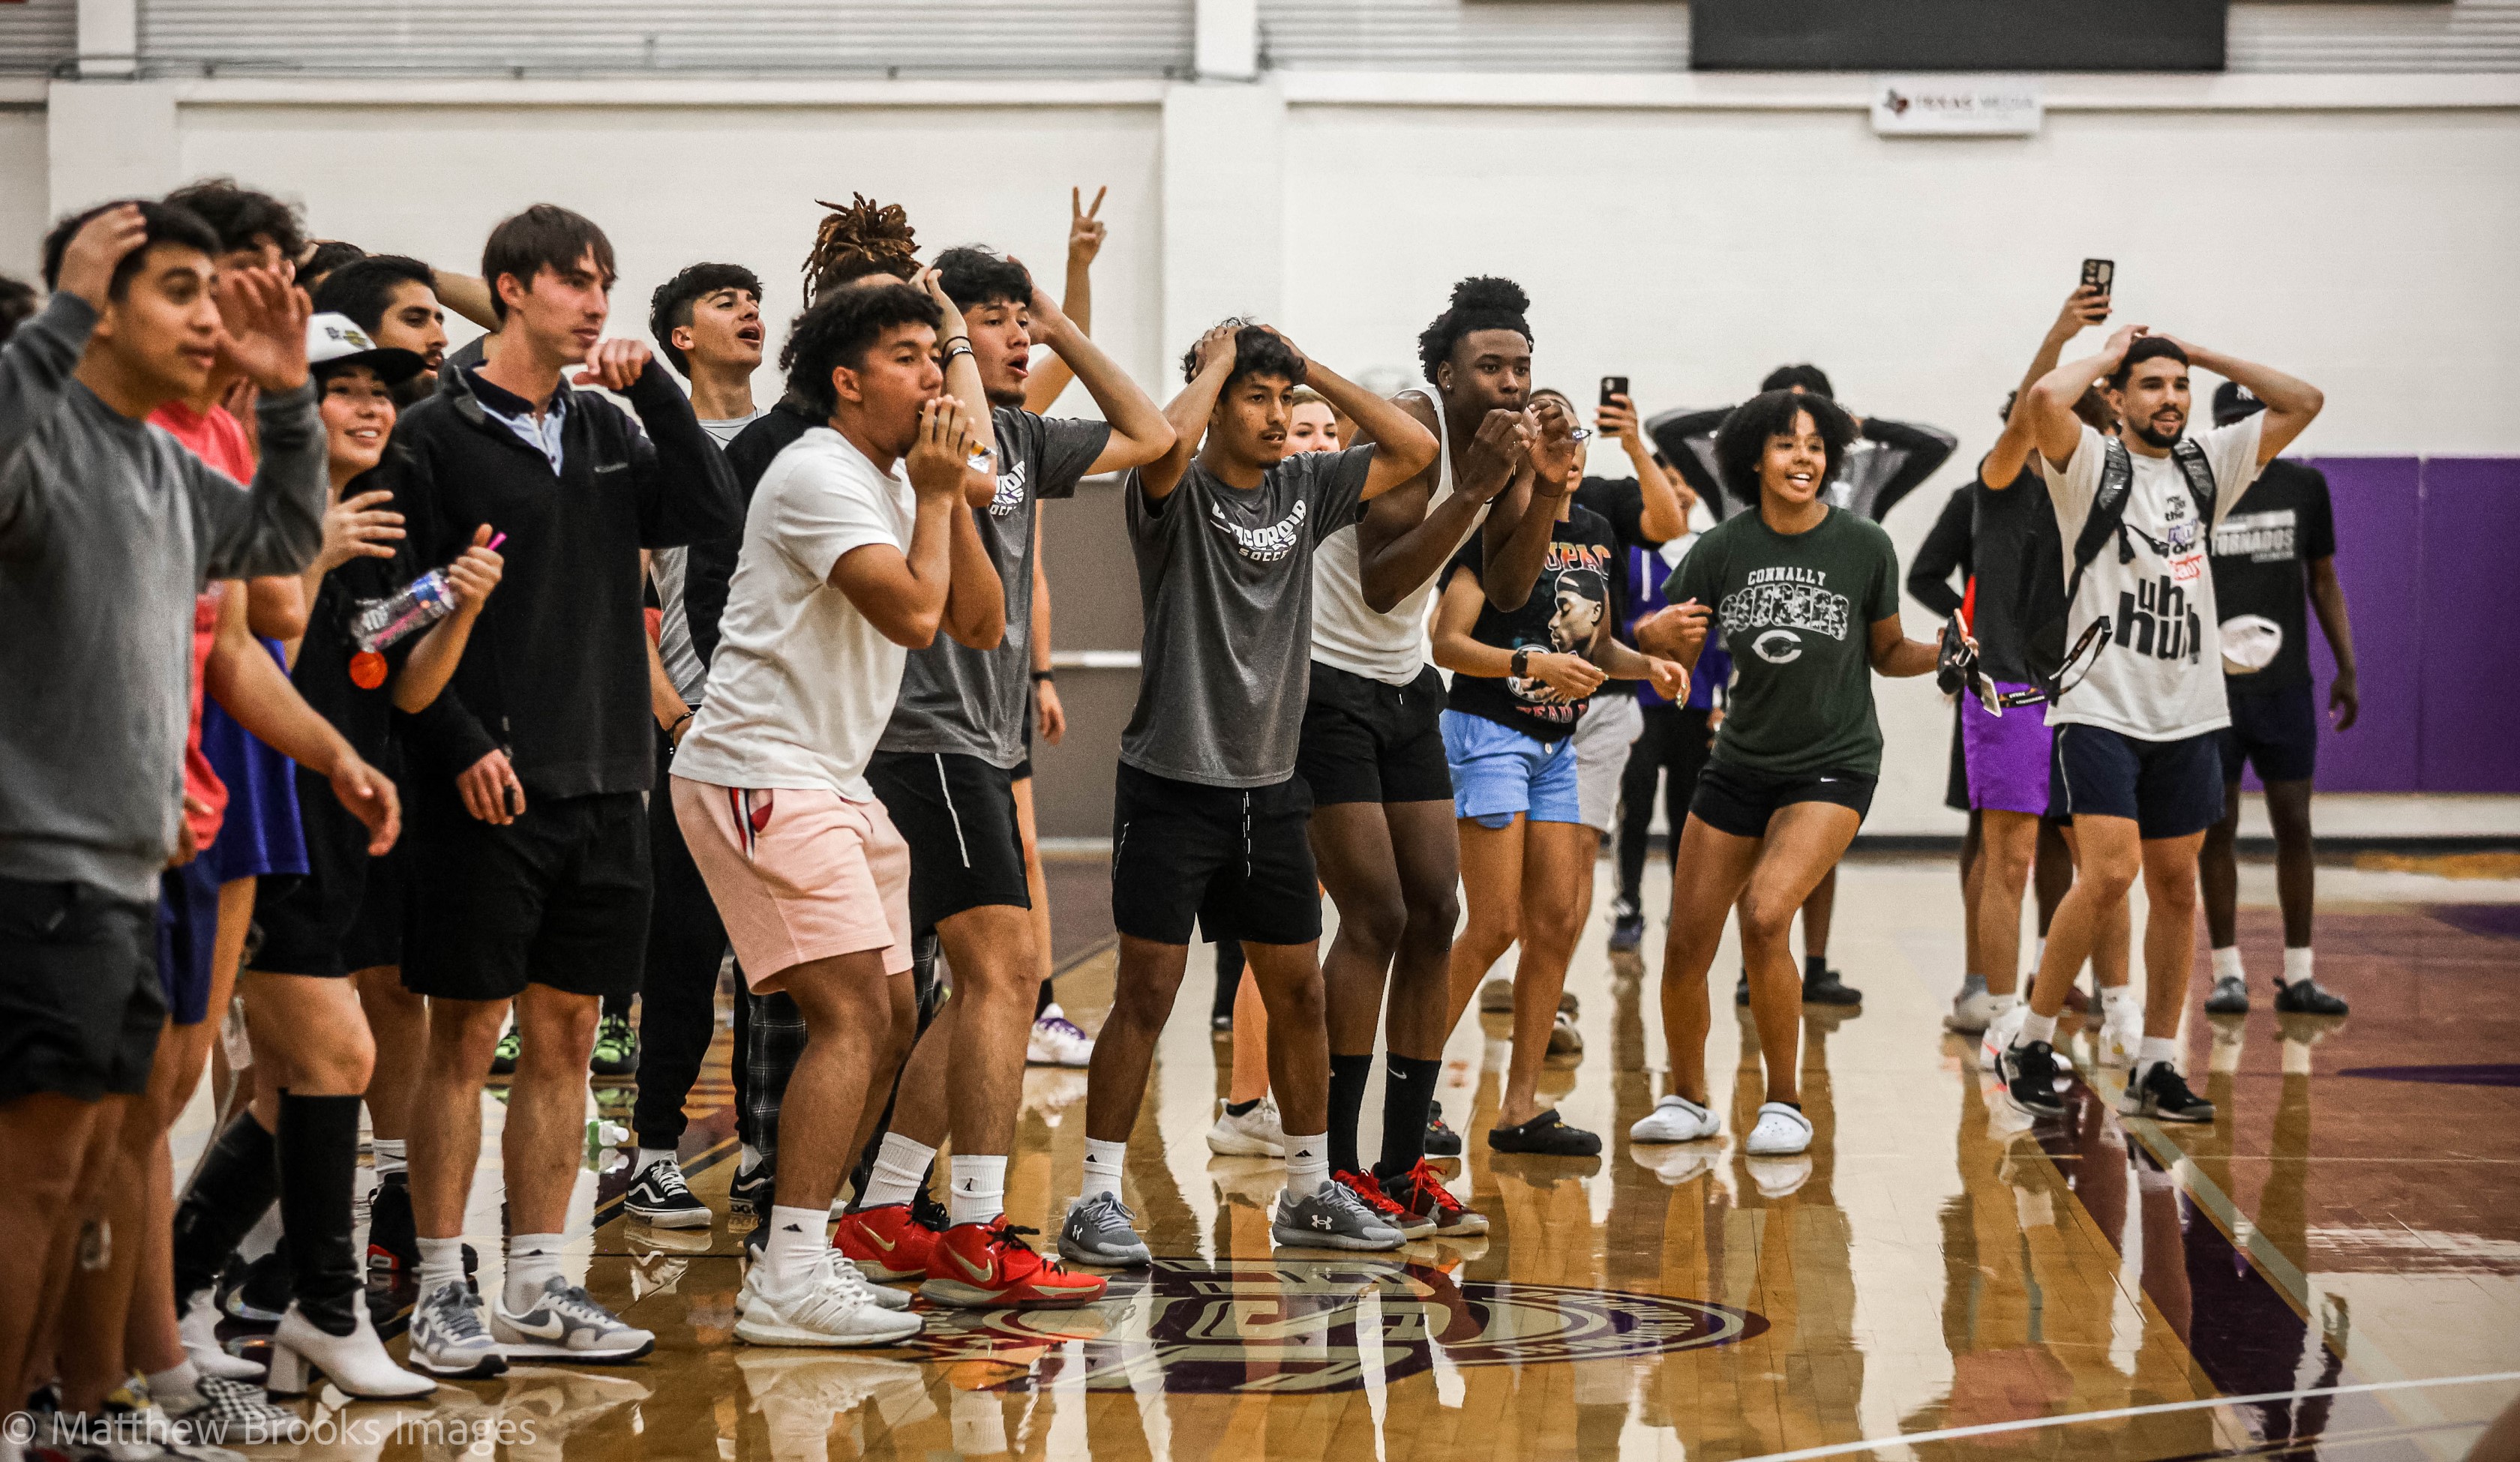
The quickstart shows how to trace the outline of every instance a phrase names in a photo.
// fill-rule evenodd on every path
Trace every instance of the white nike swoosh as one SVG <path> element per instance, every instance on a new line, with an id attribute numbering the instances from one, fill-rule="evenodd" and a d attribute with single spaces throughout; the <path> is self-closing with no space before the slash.
<path id="1" fill-rule="evenodd" d="M 565 1335 L 567 1326 L 565 1321 L 556 1317 L 538 1323 L 528 1319 L 510 1314 L 505 1317 L 514 1328 L 524 1333 L 549 1340 L 558 1340 Z"/>

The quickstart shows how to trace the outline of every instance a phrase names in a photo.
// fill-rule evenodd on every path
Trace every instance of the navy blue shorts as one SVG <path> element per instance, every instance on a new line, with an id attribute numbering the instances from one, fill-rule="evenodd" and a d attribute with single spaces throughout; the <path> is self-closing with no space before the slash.
<path id="1" fill-rule="evenodd" d="M 212 976 L 218 909 L 222 880 L 205 855 L 161 872 L 157 926 L 158 973 L 166 1009 L 176 1025 L 195 1025 L 205 1019 Z"/>
<path id="2" fill-rule="evenodd" d="M 2217 731 L 2169 741 L 2140 740 L 2102 727 L 2073 724 L 2056 727 L 2050 762 L 2050 817 L 2108 816 L 2136 820 L 2142 840 L 2177 838 L 2202 832 L 2222 820 L 2224 790 Z"/>
<path id="3" fill-rule="evenodd" d="M 2290 688 L 2247 694 L 2234 687 L 2228 697 L 2232 724 L 2218 734 L 2225 782 L 2238 783 L 2244 765 L 2254 765 L 2262 782 L 2307 780 L 2314 777 L 2318 743 L 2318 717 L 2314 686 L 2305 680 Z"/>

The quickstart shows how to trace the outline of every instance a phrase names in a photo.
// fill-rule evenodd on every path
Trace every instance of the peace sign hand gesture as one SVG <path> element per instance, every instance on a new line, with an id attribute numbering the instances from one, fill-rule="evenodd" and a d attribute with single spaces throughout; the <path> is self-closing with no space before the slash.
<path id="1" fill-rule="evenodd" d="M 1081 197 L 1081 188 L 1071 188 L 1071 225 L 1068 240 L 1068 261 L 1071 268 L 1090 265 L 1104 243 L 1108 227 L 1097 217 L 1107 193 L 1107 185 L 1101 186 L 1091 205 L 1085 204 Z"/>

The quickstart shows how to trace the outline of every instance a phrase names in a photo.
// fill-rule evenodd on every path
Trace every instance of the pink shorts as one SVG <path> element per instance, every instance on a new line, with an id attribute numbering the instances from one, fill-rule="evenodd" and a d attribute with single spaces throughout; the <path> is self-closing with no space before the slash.
<path id="1" fill-rule="evenodd" d="M 678 823 L 721 916 L 750 990 L 761 994 L 785 988 L 785 973 L 795 965 L 844 954 L 879 950 L 886 975 L 903 973 L 912 966 L 908 846 L 878 802 L 854 803 L 826 790 L 728 788 L 674 775 L 671 793 Z"/>

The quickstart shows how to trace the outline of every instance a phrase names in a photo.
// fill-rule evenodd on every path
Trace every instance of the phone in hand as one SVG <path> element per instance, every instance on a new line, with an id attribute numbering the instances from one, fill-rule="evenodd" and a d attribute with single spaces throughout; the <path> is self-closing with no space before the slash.
<path id="1" fill-rule="evenodd" d="M 1629 396 L 1629 378 L 1624 376 L 1606 376 L 1600 378 L 1598 405 L 1610 406 L 1618 404 L 1616 398 Z"/>
<path id="2" fill-rule="evenodd" d="M 2114 260 L 2102 258 L 2085 258 L 2081 267 L 2081 287 L 2096 289 L 2103 296 L 2113 294 Z"/>

